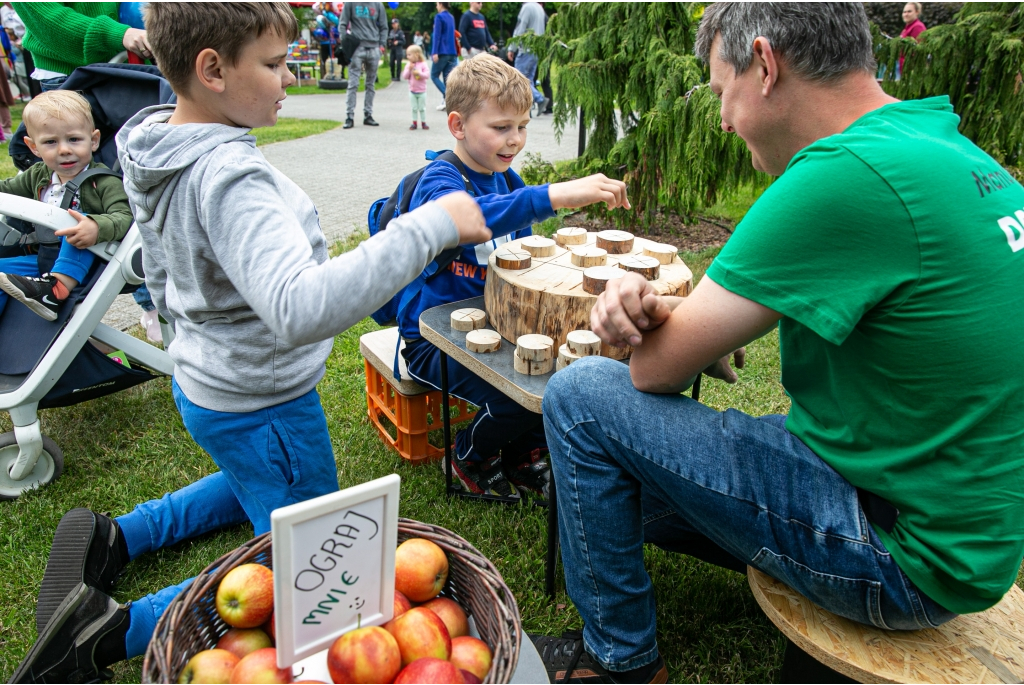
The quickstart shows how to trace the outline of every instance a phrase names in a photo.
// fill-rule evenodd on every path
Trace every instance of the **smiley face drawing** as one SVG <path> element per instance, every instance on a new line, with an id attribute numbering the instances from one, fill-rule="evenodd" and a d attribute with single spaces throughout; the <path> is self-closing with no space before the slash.
<path id="1" fill-rule="evenodd" d="M 362 609 L 365 604 L 365 600 L 359 597 L 355 597 L 349 607 L 352 611 L 358 611 Z"/>

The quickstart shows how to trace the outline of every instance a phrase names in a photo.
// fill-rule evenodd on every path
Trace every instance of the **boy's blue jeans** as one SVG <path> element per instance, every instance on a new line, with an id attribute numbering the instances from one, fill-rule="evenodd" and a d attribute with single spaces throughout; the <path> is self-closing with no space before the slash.
<path id="1" fill-rule="evenodd" d="M 116 519 L 123 533 L 132 559 L 143 553 L 165 547 L 223 527 L 252 521 L 255 536 L 270 531 L 270 514 L 274 509 L 338 491 L 337 471 L 325 417 L 316 389 L 290 401 L 250 413 L 229 413 L 205 409 L 191 402 L 172 380 L 173 398 L 189 433 L 221 470 L 177 491 L 136 506 L 132 512 Z M 175 597 L 190 583 L 191 579 L 133 602 L 130 611 L 131 622 L 126 640 L 128 658 L 143 654 L 161 614 Z"/>
<path id="2" fill-rule="evenodd" d="M 95 260 L 95 255 L 88 250 L 74 247 L 61 237 L 61 245 L 57 259 L 52 269 L 54 273 L 64 274 L 80 282 L 84 280 Z M 0 272 L 23 276 L 40 277 L 36 255 L 13 257 L 0 260 Z M 0 290 L 0 313 L 4 310 L 9 296 Z"/>
<path id="3" fill-rule="evenodd" d="M 627 365 L 601 357 L 587 357 L 552 377 L 545 390 L 543 413 L 557 489 L 559 524 L 567 589 L 585 623 L 584 640 L 588 652 L 609 670 L 622 671 L 645 666 L 657 660 L 654 591 L 643 563 L 643 542 L 650 542 L 671 551 L 681 551 L 693 542 L 709 541 L 737 559 L 775 577 L 828 610 L 862 623 L 885 629 L 917 629 L 937 626 L 956 616 L 922 594 L 900 570 L 866 520 L 855 488 L 784 428 L 785 416 L 752 417 L 735 410 L 717 411 L 681 395 L 658 395 L 639 392 L 632 386 Z"/>

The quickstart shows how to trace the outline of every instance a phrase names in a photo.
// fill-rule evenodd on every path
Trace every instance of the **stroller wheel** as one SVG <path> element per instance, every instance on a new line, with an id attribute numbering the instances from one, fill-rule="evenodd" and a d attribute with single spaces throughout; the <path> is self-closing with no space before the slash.
<path id="1" fill-rule="evenodd" d="M 11 468 L 18 456 L 19 450 L 14 432 L 0 433 L 0 500 L 15 500 L 25 491 L 48 485 L 61 476 L 63 469 L 63 453 L 53 440 L 46 436 L 42 436 L 43 449 L 32 472 L 21 481 L 14 481 L 9 474 Z"/>

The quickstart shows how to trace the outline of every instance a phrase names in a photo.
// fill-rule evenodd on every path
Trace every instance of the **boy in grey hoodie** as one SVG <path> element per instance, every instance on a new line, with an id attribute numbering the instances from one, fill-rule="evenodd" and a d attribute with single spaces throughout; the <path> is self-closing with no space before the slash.
<path id="1" fill-rule="evenodd" d="M 83 682 L 97 678 L 108 664 L 144 653 L 160 614 L 189 581 L 122 606 L 107 595 L 129 559 L 227 525 L 251 521 L 256 535 L 269 531 L 272 510 L 338 490 L 337 472 L 325 418 L 316 389 L 332 346 L 332 337 L 380 307 L 446 248 L 491 238 L 477 204 L 466 194 L 446 197 L 391 221 L 387 230 L 348 253 L 330 260 L 314 205 L 301 189 L 265 161 L 248 129 L 275 124 L 286 87 L 295 81 L 285 64 L 288 44 L 298 33 L 293 13 L 285 3 L 150 3 L 146 20 L 150 42 L 164 73 L 179 96 L 178 105 L 146 108 L 124 126 L 117 137 L 126 190 L 144 241 L 144 266 L 153 300 L 164 317 L 175 324 L 176 337 L 167 350 L 175 362 L 172 395 L 190 434 L 210 455 L 221 471 L 115 519 L 84 509 L 71 510 L 58 524 L 37 603 L 37 641 L 17 670 L 11 682 Z M 238 41 L 237 26 L 251 27 L 251 34 Z"/>

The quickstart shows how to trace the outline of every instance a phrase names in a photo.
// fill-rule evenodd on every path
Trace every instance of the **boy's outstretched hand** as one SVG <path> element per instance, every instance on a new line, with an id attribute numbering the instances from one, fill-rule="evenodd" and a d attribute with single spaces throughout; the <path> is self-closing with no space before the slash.
<path id="1" fill-rule="evenodd" d="M 603 174 L 596 174 L 587 177 L 571 181 L 551 184 L 549 188 L 549 197 L 553 209 L 574 208 L 579 208 L 600 202 L 606 203 L 608 210 L 622 207 L 630 210 L 631 206 L 628 200 L 626 185 L 621 181 L 610 179 Z"/>
<path id="2" fill-rule="evenodd" d="M 491 239 L 492 235 L 490 229 L 486 226 L 483 214 L 475 200 L 467 192 L 460 191 L 445 195 L 437 200 L 438 204 L 447 211 L 452 218 L 458 231 L 460 244 L 476 244 L 485 242 Z"/>
<path id="3" fill-rule="evenodd" d="M 99 226 L 94 220 L 74 210 L 68 210 L 68 212 L 73 218 L 79 221 L 78 225 L 72 227 L 55 231 L 55 235 L 65 237 L 68 243 L 77 248 L 83 249 L 95 245 L 98 238 Z"/>

